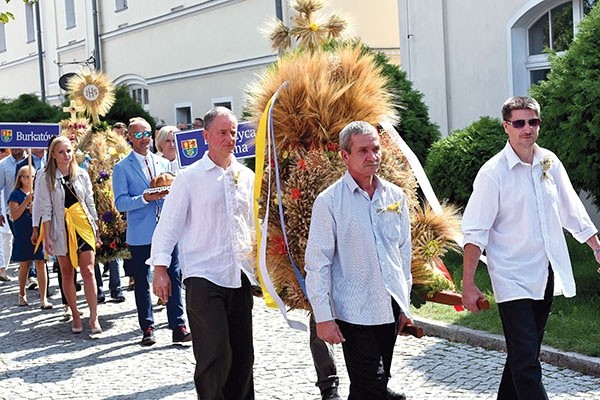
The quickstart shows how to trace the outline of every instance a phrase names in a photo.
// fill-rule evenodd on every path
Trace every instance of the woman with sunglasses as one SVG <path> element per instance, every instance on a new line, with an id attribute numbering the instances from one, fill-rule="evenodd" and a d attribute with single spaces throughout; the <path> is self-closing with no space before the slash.
<path id="1" fill-rule="evenodd" d="M 86 171 L 78 167 L 71 142 L 67 137 L 59 136 L 50 143 L 48 151 L 48 160 L 44 172 L 40 174 L 36 187 L 39 210 L 42 220 L 42 231 L 39 236 L 44 239 L 44 249 L 48 254 L 57 256 L 61 272 L 63 290 L 72 314 L 72 324 L 71 329 L 73 333 L 81 333 L 83 329 L 80 314 L 77 308 L 76 290 L 73 280 L 75 268 L 79 267 L 84 285 L 84 291 L 90 314 L 89 324 L 92 335 L 102 331 L 98 320 L 97 309 L 97 289 L 94 277 L 94 250 L 98 244 L 99 238 L 97 234 L 97 217 L 90 178 Z"/>
<path id="2" fill-rule="evenodd" d="M 33 180 L 35 176 L 35 168 L 28 166 L 23 166 L 18 170 L 13 190 L 9 196 L 8 204 L 10 217 L 13 222 L 14 236 L 14 243 L 12 255 L 13 261 L 19 262 L 19 295 L 18 306 L 29 306 L 26 295 L 25 288 L 31 261 L 34 260 L 34 264 L 36 269 L 38 280 L 41 309 L 50 309 L 54 306 L 47 301 L 47 277 L 43 253 L 41 247 L 34 251 L 34 247 L 30 240 L 33 231 L 32 224 L 32 213 L 31 211 L 34 197 L 33 190 Z"/>

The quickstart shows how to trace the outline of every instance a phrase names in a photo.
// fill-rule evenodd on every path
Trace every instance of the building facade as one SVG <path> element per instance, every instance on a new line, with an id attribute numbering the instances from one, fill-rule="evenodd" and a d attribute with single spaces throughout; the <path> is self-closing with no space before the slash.
<path id="1" fill-rule="evenodd" d="M 549 65 L 546 48 L 559 52 L 564 51 L 577 31 L 578 24 L 582 17 L 594 4 L 596 0 L 514 0 L 492 1 L 470 0 L 451 1 L 441 0 L 398 0 L 400 39 L 402 66 L 417 89 L 424 93 L 426 103 L 429 107 L 431 119 L 439 125 L 444 136 L 454 130 L 463 128 L 483 115 L 499 117 L 501 105 L 505 99 L 513 95 L 526 95 L 531 84 L 545 78 Z"/>
<path id="2" fill-rule="evenodd" d="M 267 66 L 276 60 L 277 54 L 272 48 L 264 32 L 270 21 L 277 17 L 289 23 L 293 10 L 286 0 L 207 0 L 201 1 L 179 0 L 40 0 L 39 5 L 43 55 L 41 65 L 38 59 L 37 26 L 35 6 L 14 0 L 4 7 L 15 15 L 15 20 L 5 25 L 0 24 L 0 97 L 13 98 L 23 93 L 41 94 L 40 71 L 43 65 L 45 97 L 49 103 L 58 104 L 64 100 L 65 92 L 59 85 L 59 77 L 83 68 L 93 68 L 95 63 L 117 84 L 128 85 L 133 96 L 160 122 L 174 124 L 181 121 L 189 125 L 194 118 L 202 115 L 214 105 L 226 105 L 240 116 L 244 106 L 246 86 Z M 397 1 L 393 0 L 380 0 L 377 8 L 368 6 L 359 0 L 332 0 L 322 12 L 324 17 L 333 11 L 347 18 L 350 28 L 347 35 L 360 37 L 368 46 L 385 51 L 395 63 L 400 61 Z"/>

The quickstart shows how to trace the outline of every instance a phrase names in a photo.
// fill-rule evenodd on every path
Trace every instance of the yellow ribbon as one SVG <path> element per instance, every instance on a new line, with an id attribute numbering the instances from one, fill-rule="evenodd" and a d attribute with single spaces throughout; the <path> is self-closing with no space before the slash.
<path id="1" fill-rule="evenodd" d="M 255 145 L 255 172 L 254 195 L 254 215 L 256 231 L 257 251 L 257 266 L 260 265 L 261 254 L 260 250 L 260 246 L 262 234 L 258 217 L 259 209 L 259 202 L 261 191 L 264 168 L 264 160 L 267 129 L 268 115 L 268 111 L 271 105 L 272 99 L 270 99 L 265 108 L 260 120 L 258 128 L 256 132 Z M 274 300 L 267 290 L 259 267 L 257 270 L 257 276 L 260 282 L 265 302 L 268 307 L 276 308 L 277 306 Z"/>
<path id="2" fill-rule="evenodd" d="M 78 247 L 77 240 L 77 234 L 94 249 L 95 247 L 95 233 L 80 203 L 76 202 L 68 208 L 65 208 L 65 218 L 68 242 L 68 254 L 74 268 L 78 268 L 78 256 L 77 251 Z"/>

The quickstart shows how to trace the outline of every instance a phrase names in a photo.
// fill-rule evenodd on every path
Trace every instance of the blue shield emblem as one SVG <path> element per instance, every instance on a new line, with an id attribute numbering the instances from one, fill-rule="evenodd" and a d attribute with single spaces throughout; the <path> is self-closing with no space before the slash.
<path id="1" fill-rule="evenodd" d="M 182 141 L 181 144 L 183 151 L 183 155 L 188 158 L 193 158 L 197 156 L 198 152 L 198 147 L 197 140 L 195 139 L 188 139 Z"/>
<path id="2" fill-rule="evenodd" d="M 10 142 L 13 136 L 12 131 L 11 129 L 2 129 L 1 132 L 1 140 L 6 143 Z"/>

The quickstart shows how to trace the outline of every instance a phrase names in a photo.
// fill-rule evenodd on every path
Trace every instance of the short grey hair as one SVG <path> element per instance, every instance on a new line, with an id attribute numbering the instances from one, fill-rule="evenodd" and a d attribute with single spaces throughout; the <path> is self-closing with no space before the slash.
<path id="1" fill-rule="evenodd" d="M 342 130 L 339 135 L 339 143 L 340 149 L 350 153 L 351 142 L 351 138 L 355 135 L 369 135 L 378 134 L 377 130 L 374 126 L 367 122 L 363 121 L 354 121 L 347 124 Z"/>
<path id="2" fill-rule="evenodd" d="M 237 118 L 233 112 L 229 109 L 225 107 L 219 106 L 213 108 L 206 113 L 203 118 L 204 122 L 204 129 L 207 130 L 218 116 L 230 116 L 234 122 L 235 121 L 237 126 Z"/>

